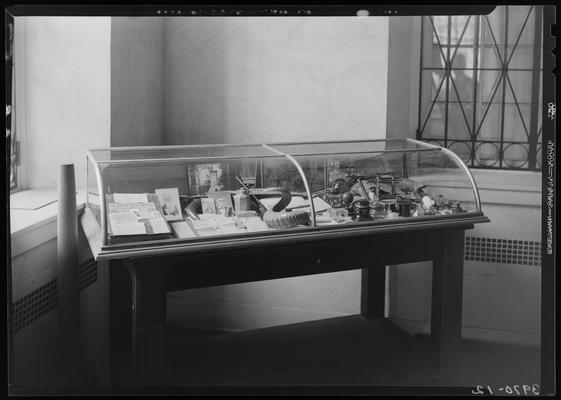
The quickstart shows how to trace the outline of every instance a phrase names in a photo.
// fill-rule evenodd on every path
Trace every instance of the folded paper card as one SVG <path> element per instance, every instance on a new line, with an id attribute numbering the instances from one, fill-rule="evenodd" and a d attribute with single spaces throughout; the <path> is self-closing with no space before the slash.
<path id="1" fill-rule="evenodd" d="M 112 237 L 118 236 L 145 235 L 149 237 L 153 235 L 171 234 L 171 230 L 162 213 L 159 209 L 158 200 L 154 194 L 138 193 L 115 193 L 107 195 L 108 219 L 110 232 Z"/>

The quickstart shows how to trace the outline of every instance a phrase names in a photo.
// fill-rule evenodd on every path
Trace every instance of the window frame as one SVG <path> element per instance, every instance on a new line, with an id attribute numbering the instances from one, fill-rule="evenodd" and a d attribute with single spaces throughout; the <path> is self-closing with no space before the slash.
<path id="1" fill-rule="evenodd" d="M 18 156 L 18 144 L 16 136 L 15 123 L 15 71 L 14 48 L 15 26 L 15 18 L 5 11 L 5 63 L 6 73 L 5 77 L 6 103 L 6 149 L 9 162 L 8 167 L 8 174 L 7 179 L 11 194 L 18 189 L 18 171 L 17 166 L 19 161 Z"/>
<path id="2" fill-rule="evenodd" d="M 509 38 L 509 6 L 498 6 L 496 10 L 505 12 L 498 15 L 504 18 L 502 29 L 502 38 L 497 39 L 492 36 L 494 45 L 489 46 L 500 54 L 502 50 L 508 57 L 498 57 L 498 65 L 494 68 L 482 67 L 481 50 L 482 24 L 486 25 L 493 36 L 494 35 L 488 15 L 477 15 L 453 17 L 448 15 L 446 44 L 437 43 L 445 66 L 443 68 L 433 67 L 425 59 L 426 47 L 434 48 L 433 39 L 437 31 L 433 16 L 421 16 L 421 47 L 420 51 L 418 113 L 416 139 L 438 144 L 449 148 L 458 143 L 469 145 L 469 157 L 463 159 L 470 168 L 476 168 L 498 170 L 541 171 L 541 127 L 538 126 L 540 117 L 541 90 L 543 70 L 541 65 L 542 43 L 543 7 L 533 5 L 520 11 L 526 14 L 522 28 L 516 27 L 513 37 Z M 465 120 L 469 138 L 449 138 L 450 123 L 448 119 L 452 95 L 456 89 L 452 75 L 458 69 L 473 70 L 473 98 L 469 102 L 472 108 L 471 122 L 467 118 L 460 98 L 459 104 Z M 499 134 L 487 141 L 497 148 L 497 158 L 491 165 L 486 165 L 477 160 L 476 150 L 486 141 L 480 137 L 481 129 L 493 100 L 500 96 L 500 108 Z M 532 68 L 512 69 L 508 65 L 512 60 L 522 35 L 524 33 L 531 15 L 533 16 Z M 510 92 L 527 137 L 527 141 L 513 140 L 505 140 L 505 99 L 507 91 Z M 530 76 L 531 91 L 529 119 L 524 118 L 515 91 L 508 72 L 526 70 Z M 441 90 L 445 90 L 444 111 L 444 134 L 434 135 L 427 134 L 427 127 L 432 118 Z M 498 78 L 494 86 L 494 93 L 489 101 L 483 102 L 478 92 L 482 81 L 488 74 L 487 70 L 498 74 Z M 468 48 L 473 50 L 474 64 L 472 68 L 453 68 L 454 57 L 459 48 Z M 510 165 L 504 156 L 507 149 L 513 145 L 522 145 L 527 151 L 526 157 L 520 165 Z M 445 71 L 434 99 L 432 90 L 427 94 L 426 83 L 432 81 L 422 74 L 428 72 Z M 458 42 L 453 42 L 451 34 L 452 18 L 464 18 L 468 17 Z M 475 32 L 473 45 L 461 42 L 471 18 L 474 18 Z M 478 113 L 482 103 L 489 103 L 485 108 L 480 121 L 478 121 Z M 423 106 L 430 106 L 429 111 L 423 116 Z M 502 93 L 497 93 L 499 88 L 502 87 Z M 429 29 L 433 32 L 429 35 L 426 34 Z M 426 24 L 432 25 L 427 28 Z"/>
<path id="3" fill-rule="evenodd" d="M 10 194 L 16 193 L 28 189 L 25 149 L 25 128 L 26 124 L 25 117 L 25 61 L 25 17 L 12 17 L 14 26 L 13 55 L 12 98 L 12 120 L 11 141 L 15 140 L 16 162 L 15 160 L 17 182 L 14 188 L 10 187 Z"/>

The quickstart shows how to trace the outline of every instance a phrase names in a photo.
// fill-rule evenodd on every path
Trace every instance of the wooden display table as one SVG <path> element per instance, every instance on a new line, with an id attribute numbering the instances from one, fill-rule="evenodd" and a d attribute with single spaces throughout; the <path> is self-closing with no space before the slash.
<path id="1" fill-rule="evenodd" d="M 107 370 L 110 385 L 120 385 L 116 372 L 120 360 L 129 356 L 135 385 L 165 385 L 165 355 L 166 293 L 171 291 L 360 269 L 362 273 L 361 316 L 368 319 L 384 319 L 385 266 L 433 260 L 430 360 L 447 384 L 456 382 L 459 377 L 462 312 L 462 298 L 464 243 L 464 230 L 473 228 L 475 223 L 489 222 L 485 216 L 472 213 L 445 218 L 426 218 L 388 225 L 361 224 L 330 230 L 313 229 L 252 238 L 210 238 L 206 241 L 194 244 L 152 245 L 133 248 L 127 247 L 104 250 L 99 241 L 99 227 L 91 212 L 87 208 L 80 220 L 100 268 L 107 268 L 110 276 L 109 305 L 109 363 Z"/>

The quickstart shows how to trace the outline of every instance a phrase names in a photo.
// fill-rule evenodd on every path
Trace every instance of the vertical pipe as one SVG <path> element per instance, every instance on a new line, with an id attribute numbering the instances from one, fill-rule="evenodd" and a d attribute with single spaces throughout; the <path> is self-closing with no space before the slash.
<path id="1" fill-rule="evenodd" d="M 78 356 L 80 347 L 79 282 L 78 231 L 74 164 L 65 164 L 60 167 L 58 195 L 57 240 L 57 285 L 59 320 L 58 324 L 59 384 L 62 388 L 74 386 L 78 383 Z"/>

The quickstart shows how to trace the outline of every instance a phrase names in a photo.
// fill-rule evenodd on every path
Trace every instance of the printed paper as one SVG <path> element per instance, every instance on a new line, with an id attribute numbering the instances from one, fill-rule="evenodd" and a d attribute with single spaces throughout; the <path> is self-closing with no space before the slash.
<path id="1" fill-rule="evenodd" d="M 146 203 L 148 202 L 148 198 L 146 193 L 114 193 L 113 195 L 113 199 L 115 203 Z"/>
<path id="2" fill-rule="evenodd" d="M 158 212 L 158 217 L 153 219 L 148 220 L 154 234 L 165 233 L 169 233 L 170 231 L 168 225 L 166 221 Z"/>
<path id="3" fill-rule="evenodd" d="M 144 224 L 140 222 L 137 222 L 137 219 L 134 213 L 126 212 L 121 213 L 115 213 L 109 214 L 109 218 L 111 226 L 112 234 L 116 236 L 122 235 L 146 234 L 146 229 Z"/>

